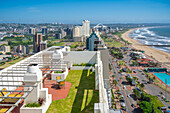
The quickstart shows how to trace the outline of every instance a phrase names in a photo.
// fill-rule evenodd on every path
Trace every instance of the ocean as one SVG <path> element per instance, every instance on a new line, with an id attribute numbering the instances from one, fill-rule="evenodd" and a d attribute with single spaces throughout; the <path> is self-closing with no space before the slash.
<path id="1" fill-rule="evenodd" d="M 148 45 L 166 45 L 170 45 L 170 26 L 166 26 L 164 27 L 160 27 L 144 28 L 140 28 L 133 31 L 131 33 L 129 36 L 134 39 L 138 40 L 140 43 Z M 153 47 L 151 46 L 151 47 L 159 50 L 164 51 L 168 53 L 170 53 L 170 47 Z"/>

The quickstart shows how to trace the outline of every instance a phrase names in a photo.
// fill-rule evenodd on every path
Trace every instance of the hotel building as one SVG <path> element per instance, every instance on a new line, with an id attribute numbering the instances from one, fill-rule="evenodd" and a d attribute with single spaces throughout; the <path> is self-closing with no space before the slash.
<path id="1" fill-rule="evenodd" d="M 83 106 L 84 99 L 89 101 L 85 104 L 89 107 L 84 106 L 82 109 L 76 108 L 80 113 L 83 110 L 90 110 L 92 109 L 94 113 L 109 113 L 109 109 L 108 96 L 107 91 L 109 87 L 105 82 L 106 80 L 105 75 L 108 70 L 104 71 L 106 67 L 104 67 L 102 57 L 102 52 L 98 51 L 70 51 L 70 47 L 65 46 L 53 46 L 37 53 L 15 64 L 0 71 L 0 90 L 2 95 L 0 97 L 0 111 L 8 113 L 12 112 L 29 113 L 45 113 L 48 109 L 51 103 L 58 100 L 63 99 L 56 106 L 64 106 L 60 110 L 64 111 L 66 104 L 63 104 L 64 101 L 69 102 L 63 98 L 69 98 L 71 97 L 66 95 L 71 95 L 75 98 L 70 99 L 74 102 L 81 102 L 79 106 Z M 39 107 L 28 107 L 36 102 L 41 98 L 45 99 L 44 103 Z M 94 66 L 74 66 L 74 64 L 81 65 L 83 63 L 87 63 Z M 78 94 L 74 95 L 67 93 L 75 89 Z M 84 72 L 78 76 L 76 76 L 80 79 L 75 78 L 76 74 L 72 72 Z M 66 109 L 72 109 L 72 113 L 74 108 L 74 103 Z M 69 79 L 74 81 L 77 79 L 78 81 L 70 83 Z M 61 89 L 56 88 L 57 83 Z M 60 86 L 61 84 L 59 84 L 64 82 L 64 86 Z M 53 105 L 53 109 L 57 110 L 60 108 L 55 108 Z M 88 97 L 89 94 L 92 94 L 92 96 Z M 92 98 L 93 102 L 89 103 Z M 88 77 L 88 72 L 91 73 Z M 85 84 L 86 87 L 82 89 Z M 61 73 L 55 73 L 57 72 L 63 72 Z M 108 55 L 104 53 L 103 55 Z M 78 83 L 78 85 L 74 86 Z M 82 90 L 82 94 L 80 93 Z M 91 109 L 87 108 L 90 107 Z"/>

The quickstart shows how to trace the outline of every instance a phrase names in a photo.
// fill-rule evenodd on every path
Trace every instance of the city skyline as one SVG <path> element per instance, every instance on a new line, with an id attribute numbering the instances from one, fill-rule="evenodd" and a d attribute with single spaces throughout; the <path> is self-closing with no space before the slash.
<path id="1" fill-rule="evenodd" d="M 85 19 L 90 20 L 92 24 L 101 23 L 107 23 L 105 24 L 114 23 L 170 23 L 170 13 L 169 15 L 170 7 L 170 1 L 166 0 L 139 0 L 141 1 L 133 0 L 120 0 L 122 1 L 116 0 L 113 1 L 109 0 L 97 0 L 99 1 L 93 0 L 84 0 L 80 1 L 76 0 L 71 1 L 67 0 L 64 1 L 60 0 L 55 1 L 53 0 L 49 1 L 43 0 L 39 1 L 39 0 L 35 1 L 31 0 L 27 1 L 18 0 L 14 1 L 10 0 L 5 0 L 7 1 L 1 1 L 2 5 L 0 8 L 0 12 L 1 14 L 0 19 L 0 23 L 50 23 L 55 22 L 59 23 L 59 22 L 67 24 L 78 24 L 81 20 Z"/>

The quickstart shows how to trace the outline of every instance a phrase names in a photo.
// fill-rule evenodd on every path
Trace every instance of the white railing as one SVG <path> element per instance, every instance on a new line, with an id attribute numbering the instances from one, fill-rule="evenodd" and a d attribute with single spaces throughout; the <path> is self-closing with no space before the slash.
<path id="1" fill-rule="evenodd" d="M 96 89 L 100 90 L 99 91 L 99 103 L 95 103 L 94 108 L 94 112 L 97 113 L 109 113 L 109 108 L 108 104 L 107 97 L 106 89 L 104 88 L 103 73 L 103 67 L 101 59 L 100 52 L 97 52 L 97 64 L 95 66 L 95 75 Z"/>

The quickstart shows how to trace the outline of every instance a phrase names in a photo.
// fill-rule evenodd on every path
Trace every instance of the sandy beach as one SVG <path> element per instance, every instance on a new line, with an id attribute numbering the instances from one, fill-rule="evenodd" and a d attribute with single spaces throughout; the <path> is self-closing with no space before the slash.
<path id="1" fill-rule="evenodd" d="M 136 49 L 145 51 L 145 54 L 149 56 L 154 58 L 156 60 L 160 62 L 165 64 L 166 66 L 170 67 L 170 64 L 169 64 L 165 62 L 170 62 L 170 54 L 163 51 L 158 50 L 153 48 L 151 48 L 148 46 L 143 46 L 143 44 L 142 44 L 138 41 L 129 37 L 129 34 L 135 29 L 130 29 L 130 30 L 126 32 L 123 34 L 122 33 L 122 38 L 123 38 L 129 42 L 132 43 L 132 47 L 134 47 Z"/>

